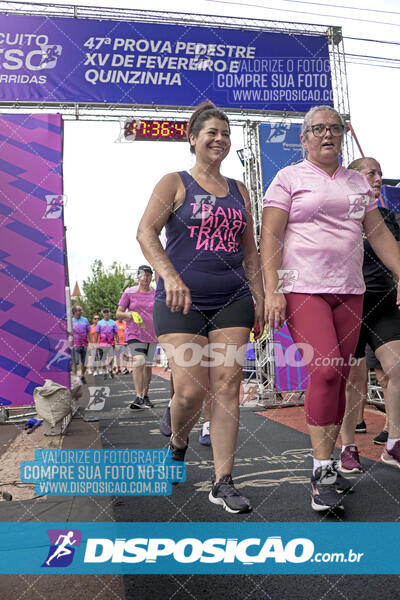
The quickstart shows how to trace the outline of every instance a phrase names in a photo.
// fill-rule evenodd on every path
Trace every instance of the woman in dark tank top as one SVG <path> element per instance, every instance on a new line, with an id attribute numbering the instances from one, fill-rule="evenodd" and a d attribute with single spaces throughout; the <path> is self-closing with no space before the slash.
<path id="1" fill-rule="evenodd" d="M 172 432 L 170 450 L 173 460 L 183 461 L 188 445 L 190 431 L 198 420 L 207 390 L 211 395 L 211 438 L 216 476 L 209 495 L 210 501 L 233 513 L 248 512 L 251 508 L 250 501 L 233 487 L 232 474 L 239 424 L 239 398 L 243 360 L 251 327 L 255 328 L 256 339 L 262 334 L 264 326 L 263 311 L 264 294 L 259 259 L 254 240 L 250 201 L 246 188 L 242 183 L 224 177 L 219 170 L 231 147 L 229 120 L 224 113 L 209 102 L 202 105 L 193 113 L 188 126 L 188 141 L 197 161 L 190 172 L 171 173 L 163 177 L 154 190 L 139 226 L 137 237 L 145 256 L 159 274 L 153 315 L 156 334 L 168 357 L 172 372 L 175 390 L 171 407 Z M 158 238 L 164 225 L 167 239 L 165 251 Z"/>

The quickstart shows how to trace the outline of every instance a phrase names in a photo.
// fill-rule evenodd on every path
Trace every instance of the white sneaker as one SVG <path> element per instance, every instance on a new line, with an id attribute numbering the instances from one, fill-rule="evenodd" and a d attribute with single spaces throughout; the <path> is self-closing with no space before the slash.
<path id="1" fill-rule="evenodd" d="M 93 371 L 89 370 L 86 372 L 90 375 L 93 373 L 91 372 Z"/>
<path id="2" fill-rule="evenodd" d="M 96 371 L 94 371 L 93 375 L 96 376 L 98 375 L 98 372 Z"/>

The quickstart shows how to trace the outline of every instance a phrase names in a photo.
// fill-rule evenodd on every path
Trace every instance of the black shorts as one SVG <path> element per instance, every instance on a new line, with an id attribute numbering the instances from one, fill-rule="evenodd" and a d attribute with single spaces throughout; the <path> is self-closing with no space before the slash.
<path id="1" fill-rule="evenodd" d="M 132 339 L 127 341 L 127 348 L 129 353 L 132 357 L 139 356 L 145 357 L 146 363 L 152 363 L 154 358 L 155 351 L 157 346 L 157 342 L 149 342 L 151 343 L 142 342 L 136 339 Z"/>
<path id="2" fill-rule="evenodd" d="M 158 301 L 154 302 L 153 316 L 154 326 L 157 337 L 167 334 L 178 333 L 186 333 L 200 335 L 206 337 L 210 331 L 233 327 L 243 327 L 251 329 L 254 324 L 254 304 L 251 296 L 246 296 L 217 309 L 199 311 L 191 309 L 187 315 L 184 315 L 182 311 L 176 312 L 171 312 L 164 302 Z"/>
<path id="3" fill-rule="evenodd" d="M 369 344 L 374 353 L 381 346 L 391 341 L 400 340 L 400 311 L 397 307 L 396 302 L 396 291 L 390 291 L 386 292 L 366 292 L 364 296 L 362 324 L 358 343 L 354 354 L 355 358 L 363 358 L 365 355 L 365 350 L 366 344 Z"/>
<path id="4" fill-rule="evenodd" d="M 370 346 L 367 343 L 365 351 L 366 363 L 367 369 L 379 369 L 383 370 L 381 365 Z"/>

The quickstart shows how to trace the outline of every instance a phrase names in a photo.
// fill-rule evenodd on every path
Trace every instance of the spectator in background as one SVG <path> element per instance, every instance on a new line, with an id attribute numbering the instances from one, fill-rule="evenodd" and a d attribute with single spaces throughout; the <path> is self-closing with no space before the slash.
<path id="1" fill-rule="evenodd" d="M 81 363 L 81 379 L 82 383 L 86 383 L 85 375 L 88 344 L 92 342 L 90 327 L 88 319 L 82 316 L 82 307 L 77 305 L 72 307 L 72 319 L 73 341 L 73 369 L 76 376 L 77 374 L 77 368 L 80 361 Z"/>
<path id="2" fill-rule="evenodd" d="M 113 378 L 112 364 L 114 356 L 114 349 L 115 345 L 118 341 L 118 332 L 115 321 L 110 318 L 110 310 L 107 308 L 102 309 L 103 319 L 99 321 L 96 327 L 96 343 L 98 346 L 96 353 L 96 357 L 104 369 L 104 379 L 107 379 L 108 374 Z"/>

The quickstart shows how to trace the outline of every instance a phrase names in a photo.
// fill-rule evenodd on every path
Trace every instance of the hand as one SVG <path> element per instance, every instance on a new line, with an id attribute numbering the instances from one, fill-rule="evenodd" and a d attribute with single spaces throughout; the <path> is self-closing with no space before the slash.
<path id="1" fill-rule="evenodd" d="M 166 294 L 166 304 L 171 311 L 172 312 L 177 312 L 183 309 L 183 314 L 188 314 L 192 302 L 189 288 L 183 283 L 179 276 L 168 278 L 164 278 L 164 286 Z"/>
<path id="2" fill-rule="evenodd" d="M 273 292 L 266 294 L 265 303 L 265 320 L 268 325 L 270 329 L 273 328 L 277 330 L 284 324 L 286 312 L 286 305 L 287 303 L 284 294 L 280 293 Z"/>
<path id="3" fill-rule="evenodd" d="M 264 327 L 265 323 L 264 318 L 264 308 L 263 303 L 258 303 L 255 307 L 255 317 L 253 329 L 254 329 L 254 339 L 256 340 L 261 338 L 264 332 Z"/>

